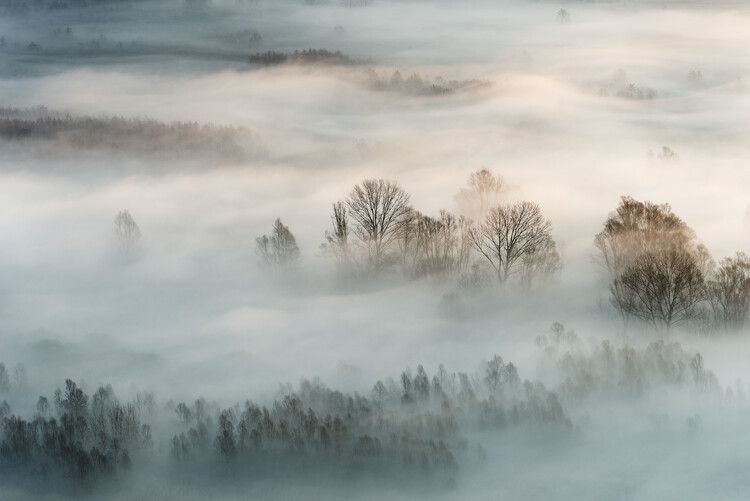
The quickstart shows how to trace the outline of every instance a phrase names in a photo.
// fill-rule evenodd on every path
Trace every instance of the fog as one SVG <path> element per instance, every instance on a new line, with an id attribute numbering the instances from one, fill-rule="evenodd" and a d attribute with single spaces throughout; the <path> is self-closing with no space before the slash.
<path id="1" fill-rule="evenodd" d="M 742 317 L 730 326 L 717 304 L 723 259 L 750 250 L 750 169 L 749 8 L 740 1 L 527 2 L 343 1 L 30 0 L 0 4 L 0 404 L 0 496 L 4 499 L 461 499 L 744 499 L 747 489 L 748 439 L 750 264 L 745 269 Z M 615 295 L 637 263 L 618 274 L 604 266 L 595 240 L 623 198 L 666 205 L 686 226 L 669 242 L 700 261 L 700 292 L 671 325 Z M 482 255 L 479 233 L 487 213 L 463 214 L 459 192 L 482 169 L 503 182 L 492 201 L 508 208 L 532 201 L 550 224 L 546 254 L 503 278 L 500 264 Z M 394 180 L 409 197 L 401 217 L 446 229 L 441 209 L 457 215 L 450 265 L 435 269 L 407 242 L 407 222 L 384 252 L 356 226 L 351 207 L 356 189 L 370 179 Z M 349 209 L 349 247 L 340 246 L 331 207 L 339 200 Z M 293 244 L 264 257 L 260 240 L 283 236 L 291 231 Z"/>

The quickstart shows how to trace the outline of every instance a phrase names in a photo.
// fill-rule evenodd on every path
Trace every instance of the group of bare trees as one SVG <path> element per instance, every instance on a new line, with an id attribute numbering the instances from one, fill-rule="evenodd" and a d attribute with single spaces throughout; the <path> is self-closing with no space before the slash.
<path id="1" fill-rule="evenodd" d="M 333 204 L 330 230 L 326 231 L 320 253 L 333 259 L 341 272 L 348 277 L 370 277 L 398 272 L 409 278 L 432 277 L 476 277 L 480 275 L 495 275 L 501 284 L 511 280 L 528 287 L 554 277 L 561 267 L 561 261 L 551 234 L 551 222 L 543 216 L 538 205 L 528 202 L 504 203 L 505 181 L 483 168 L 469 175 L 468 186 L 457 193 L 455 199 L 460 216 L 441 209 L 436 217 L 426 215 L 411 207 L 410 196 L 396 181 L 372 178 L 355 185 L 346 198 Z M 277 273 L 292 268 L 300 256 L 300 250 L 290 229 L 278 218 L 273 222 L 271 234 L 256 237 L 255 250 L 261 267 Z M 137 255 L 142 232 L 130 212 L 124 209 L 115 216 L 115 233 L 122 251 L 129 256 Z"/>
<path id="2" fill-rule="evenodd" d="M 459 191 L 456 200 L 460 216 L 442 209 L 437 217 L 426 216 L 410 206 L 410 196 L 394 181 L 379 179 L 367 179 L 354 187 L 346 199 L 333 204 L 331 230 L 325 232 L 325 241 L 321 248 L 323 254 L 334 258 L 341 269 L 349 273 L 371 275 L 399 269 L 407 276 L 460 276 L 475 265 L 492 270 L 502 284 L 513 278 L 526 285 L 554 276 L 560 268 L 560 260 L 555 243 L 551 237 L 551 222 L 544 218 L 538 205 L 528 202 L 503 205 L 504 179 L 495 176 L 485 168 L 470 174 L 468 187 Z"/>
<path id="3" fill-rule="evenodd" d="M 596 235 L 595 244 L 598 250 L 597 260 L 606 271 L 609 280 L 610 302 L 625 319 L 636 318 L 645 321 L 658 331 L 667 332 L 676 327 L 696 321 L 703 325 L 709 324 L 716 328 L 738 329 L 744 325 L 750 312 L 750 257 L 743 253 L 724 259 L 716 266 L 705 246 L 699 243 L 694 231 L 672 212 L 669 205 L 637 201 L 629 197 L 622 197 L 620 204 L 605 222 L 603 231 Z"/>

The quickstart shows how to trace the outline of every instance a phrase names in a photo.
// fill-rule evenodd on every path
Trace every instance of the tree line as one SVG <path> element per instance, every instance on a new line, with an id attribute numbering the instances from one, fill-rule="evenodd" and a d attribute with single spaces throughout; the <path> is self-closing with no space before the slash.
<path id="1" fill-rule="evenodd" d="M 58 149 L 62 147 L 74 150 L 116 152 L 131 155 L 138 153 L 150 156 L 165 156 L 188 159 L 198 156 L 211 156 L 227 161 L 235 162 L 266 157 L 268 152 L 256 134 L 244 127 L 224 126 L 191 122 L 179 122 L 165 123 L 153 120 L 106 117 L 74 116 L 53 111 L 41 106 L 36 108 L 26 109 L 0 107 L 0 140 L 7 144 L 17 144 L 32 140 Z"/>
<path id="2" fill-rule="evenodd" d="M 446 80 L 439 76 L 433 79 L 422 76 L 418 73 L 413 73 L 405 78 L 399 70 L 395 70 L 390 76 L 386 74 L 379 74 L 371 69 L 366 72 L 365 79 L 365 84 L 373 90 L 403 93 L 408 95 L 427 96 L 436 96 L 452 94 L 459 91 L 480 89 L 490 86 L 492 82 L 477 80 Z"/>
<path id="3" fill-rule="evenodd" d="M 357 64 L 358 62 L 346 54 L 339 50 L 333 51 L 326 49 L 310 49 L 296 50 L 290 53 L 271 50 L 250 55 L 248 59 L 248 63 L 269 66 L 284 64 L 317 64 L 348 65 Z"/>
<path id="4" fill-rule="evenodd" d="M 552 223 L 543 216 L 539 206 L 531 202 L 503 203 L 505 182 L 485 168 L 470 174 L 468 187 L 459 191 L 455 198 L 459 215 L 442 209 L 437 216 L 425 215 L 411 206 L 409 194 L 395 181 L 371 178 L 355 185 L 347 197 L 332 204 L 331 228 L 325 231 L 320 253 L 333 261 L 341 274 L 348 277 L 367 277 L 398 274 L 410 278 L 435 277 L 470 277 L 478 273 L 492 275 L 501 283 L 513 283 L 529 287 L 552 280 L 562 267 L 556 244 L 552 238 Z M 262 266 L 275 270 L 292 266 L 299 255 L 299 249 L 289 228 L 277 218 L 269 235 L 263 235 L 256 240 L 256 251 Z"/>
<path id="5" fill-rule="evenodd" d="M 713 372 L 705 368 L 702 354 L 689 352 L 675 342 L 655 341 L 645 347 L 619 345 L 605 339 L 587 348 L 573 332 L 556 322 L 548 334 L 535 338 L 546 365 L 555 372 L 559 383 L 550 389 L 538 381 L 524 380 L 514 364 L 497 355 L 480 363 L 474 372 L 449 372 L 442 364 L 431 374 L 421 365 L 375 383 L 367 395 L 337 391 L 323 384 L 318 378 L 301 380 L 298 385 L 283 384 L 274 398 L 262 405 L 250 399 L 225 408 L 204 398 L 158 405 L 153 393 L 139 393 L 131 402 L 121 403 L 110 385 L 101 386 L 91 395 L 70 379 L 50 397 L 39 396 L 32 418 L 15 413 L 7 402 L 0 403 L 0 479 L 35 480 L 49 486 L 92 487 L 122 475 L 138 465 L 153 465 L 153 460 L 167 460 L 172 471 L 188 481 L 200 472 L 238 479 L 267 478 L 271 475 L 308 474 L 340 475 L 350 479 L 373 475 L 380 479 L 427 482 L 442 487 L 454 485 L 464 471 L 487 459 L 481 444 L 468 439 L 474 432 L 497 434 L 518 428 L 570 437 L 580 431 L 569 418 L 571 411 L 607 398 L 628 399 L 650 398 L 654 390 L 689 390 L 695 399 L 743 399 L 744 388 L 722 388 Z M 667 418 L 657 417 L 661 427 Z"/>
<path id="6" fill-rule="evenodd" d="M 348 196 L 332 205 L 331 228 L 325 232 L 320 254 L 331 259 L 343 276 L 358 278 L 397 274 L 412 279 L 428 277 L 451 278 L 462 284 L 483 284 L 492 279 L 497 283 L 529 288 L 549 283 L 561 271 L 562 263 L 556 242 L 552 239 L 552 224 L 533 201 L 505 203 L 505 181 L 483 168 L 469 175 L 468 185 L 455 195 L 458 215 L 442 209 L 437 216 L 425 215 L 411 206 L 409 194 L 394 180 L 367 179 L 354 186 Z M 595 236 L 596 260 L 607 277 L 611 305 L 627 323 L 635 320 L 645 323 L 661 334 L 678 327 L 705 331 L 740 330 L 746 325 L 750 311 L 750 255 L 742 252 L 715 262 L 692 229 L 672 212 L 669 205 L 643 202 L 624 196 L 619 205 L 606 219 L 603 230 Z M 291 230 L 277 218 L 270 234 L 256 239 L 256 250 L 261 266 L 278 271 L 293 266 L 301 253 Z"/>
<path id="7" fill-rule="evenodd" d="M 374 385 L 369 396 L 332 390 L 317 379 L 303 379 L 296 388 L 283 384 L 277 397 L 266 406 L 249 401 L 224 408 L 200 398 L 191 403 L 180 402 L 157 406 L 153 393 L 138 394 L 132 402 L 120 403 L 110 385 L 101 386 L 91 395 L 70 379 L 50 397 L 40 396 L 32 419 L 15 414 L 7 402 L 0 403 L 0 478 L 35 479 L 47 485 L 95 487 L 102 481 L 124 474 L 136 464 L 156 459 L 163 450 L 177 473 L 185 473 L 188 478 L 197 471 L 219 471 L 252 478 L 291 471 L 342 474 L 348 477 L 374 474 L 394 480 L 432 480 L 444 486 L 453 484 L 463 467 L 483 460 L 484 452 L 479 444 L 471 444 L 463 433 L 476 429 L 493 432 L 520 426 L 538 426 L 568 434 L 573 427 L 556 395 L 539 382 L 522 380 L 515 366 L 498 356 L 482 362 L 475 374 L 448 372 L 442 364 L 431 377 L 421 365 Z M 150 421 L 161 424 L 153 434 Z"/>
<path id="8" fill-rule="evenodd" d="M 134 403 L 122 404 L 115 397 L 111 385 L 101 387 L 90 397 L 76 383 L 68 378 L 63 389 L 57 389 L 52 399 L 42 396 L 38 400 L 34 417 L 28 420 L 12 413 L 9 405 L 5 401 L 0 408 L 0 421 L 2 425 L 2 439 L 0 443 L 0 459 L 4 472 L 22 476 L 30 475 L 39 479 L 58 481 L 70 481 L 77 484 L 94 482 L 99 479 L 112 476 L 131 467 L 131 453 L 138 450 L 150 448 L 152 444 L 151 427 L 141 422 L 142 416 L 154 405 L 152 396 L 145 395 Z"/>

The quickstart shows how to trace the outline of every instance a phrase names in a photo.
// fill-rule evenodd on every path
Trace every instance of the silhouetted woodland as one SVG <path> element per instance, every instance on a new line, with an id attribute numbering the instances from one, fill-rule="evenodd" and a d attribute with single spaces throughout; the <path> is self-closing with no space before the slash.
<path id="1" fill-rule="evenodd" d="M 168 448 L 175 469 L 188 473 L 195 468 L 215 467 L 260 475 L 275 470 L 316 471 L 352 475 L 387 474 L 394 478 L 431 477 L 446 486 L 455 482 L 461 465 L 483 459 L 482 446 L 470 443 L 461 430 L 499 431 L 517 426 L 548 426 L 565 434 L 573 428 L 555 394 L 547 390 L 541 382 L 522 381 L 514 365 L 497 356 L 482 364 L 477 374 L 448 373 L 442 365 L 431 378 L 420 364 L 415 373 L 404 371 L 397 380 L 377 381 L 368 397 L 331 390 L 318 379 L 302 380 L 296 389 L 283 384 L 278 397 L 266 407 L 250 402 L 223 409 L 200 398 L 191 404 L 168 402 L 166 420 L 174 434 Z M 56 390 L 51 398 L 39 397 L 34 416 L 29 420 L 13 413 L 6 401 L 0 405 L 0 459 L 4 472 L 70 486 L 93 486 L 101 480 L 129 470 L 135 461 L 154 460 L 154 440 L 149 422 L 158 418 L 154 394 L 138 394 L 135 401 L 121 405 L 110 385 L 101 387 L 91 396 L 73 381 L 66 380 L 64 388 Z"/>
<path id="2" fill-rule="evenodd" d="M 245 127 L 222 126 L 211 124 L 200 124 L 193 122 L 178 122 L 166 123 L 145 119 L 131 119 L 119 117 L 108 117 L 74 116 L 49 110 L 43 107 L 28 109 L 0 108 L 0 138 L 7 146 L 24 145 L 24 152 L 35 151 L 28 148 L 30 144 L 43 151 L 80 151 L 103 152 L 109 155 L 118 154 L 130 157 L 139 155 L 167 159 L 190 160 L 196 157 L 224 162 L 238 162 L 267 157 L 267 151 L 257 135 Z"/>
<path id="3" fill-rule="evenodd" d="M 478 444 L 471 445 L 460 430 L 477 429 L 491 431 L 516 426 L 551 426 L 565 433 L 572 428 L 558 399 L 540 383 L 521 380 L 513 364 L 506 364 L 498 356 L 483 364 L 481 371 L 472 377 L 464 373 L 448 373 L 442 365 L 431 378 L 420 364 L 415 373 L 404 371 L 397 382 L 391 379 L 375 384 L 369 398 L 356 394 L 346 394 L 329 389 L 318 380 L 303 380 L 294 392 L 290 386 L 283 387 L 280 396 L 267 408 L 250 402 L 211 413 L 207 412 L 205 402 L 200 400 L 191 406 L 180 402 L 175 409 L 185 430 L 171 440 L 171 454 L 178 464 L 204 465 L 206 458 L 236 465 L 244 472 L 294 465 L 298 471 L 315 470 L 339 471 L 349 475 L 377 473 L 400 477 L 437 475 L 436 480 L 453 482 L 461 464 L 480 458 L 483 454 Z"/>
<path id="4" fill-rule="evenodd" d="M 477 90 L 491 86 L 492 82 L 477 80 L 446 80 L 439 76 L 434 78 L 424 77 L 416 72 L 404 78 L 399 70 L 395 70 L 390 76 L 386 74 L 379 74 L 373 70 L 367 70 L 365 84 L 373 90 L 400 93 L 409 95 L 426 96 L 436 96 L 452 94 L 457 92 Z"/>
<path id="5" fill-rule="evenodd" d="M 254 54 L 249 57 L 249 62 L 253 64 L 258 64 L 267 66 L 283 64 L 287 63 L 292 64 L 319 64 L 342 65 L 359 64 L 354 59 L 338 50 L 334 51 L 330 51 L 326 49 L 311 49 L 296 50 L 292 53 L 281 52 L 273 50 Z"/>
<path id="6" fill-rule="evenodd" d="M 0 459 L 5 473 L 15 473 L 21 478 L 28 476 L 56 484 L 60 482 L 64 485 L 87 484 L 129 469 L 131 465 L 131 453 L 152 447 L 152 439 L 150 426 L 141 422 L 142 416 L 153 410 L 153 396 L 145 395 L 132 403 L 120 404 L 110 386 L 101 387 L 90 397 L 71 380 L 66 380 L 64 389 L 57 389 L 51 400 L 40 396 L 36 408 L 36 413 L 29 421 L 12 413 L 6 403 L 2 411 L 2 440 L 0 444 Z"/>
<path id="7" fill-rule="evenodd" d="M 570 411 L 603 398 L 640 399 L 657 390 L 693 391 L 695 396 L 745 398 L 742 387 L 723 390 L 714 374 L 705 368 L 700 353 L 689 353 L 676 342 L 656 341 L 643 348 L 616 344 L 607 340 L 587 345 L 561 324 L 554 323 L 548 335 L 536 337 L 536 343 L 542 350 L 542 361 L 557 373 L 561 382 L 552 391 L 539 381 L 522 380 L 516 366 L 497 355 L 482 362 L 474 373 L 448 372 L 442 364 L 432 376 L 421 366 L 374 384 L 368 396 L 331 389 L 317 379 L 304 379 L 294 388 L 289 384 L 281 385 L 276 399 L 265 405 L 251 401 L 224 408 L 203 398 L 158 406 L 153 393 L 138 393 L 132 402 L 121 404 L 110 385 L 101 386 L 91 396 L 70 379 L 49 398 L 40 396 L 32 419 L 15 414 L 5 400 L 0 405 L 0 463 L 4 472 L 17 478 L 35 478 L 49 485 L 91 488 L 142 463 L 146 465 L 168 453 L 172 470 L 187 482 L 197 471 L 245 480 L 279 474 L 327 474 L 349 479 L 371 476 L 409 482 L 419 479 L 445 488 L 456 484 L 463 468 L 471 468 L 487 459 L 483 446 L 467 437 L 519 428 L 573 437 L 581 431 L 570 417 Z M 0 397 L 28 390 L 7 384 L 0 388 Z M 8 379 L 4 364 L 0 364 L 0 379 Z M 152 423 L 160 423 L 152 434 Z"/>
<path id="8" fill-rule="evenodd" d="M 691 389 L 695 396 L 714 397 L 723 395 L 725 389 L 720 386 L 714 373 L 704 367 L 702 354 L 685 351 L 680 343 L 661 340 L 652 342 L 643 348 L 606 340 L 591 344 L 580 340 L 573 331 L 566 330 L 562 324 L 554 323 L 548 336 L 537 336 L 536 343 L 543 351 L 545 359 L 558 371 L 563 383 L 554 388 L 562 402 L 574 406 L 586 401 L 617 396 L 623 398 L 640 399 L 652 392 L 667 389 Z M 736 396 L 744 398 L 744 392 L 741 388 Z M 726 390 L 729 395 L 734 390 Z"/>

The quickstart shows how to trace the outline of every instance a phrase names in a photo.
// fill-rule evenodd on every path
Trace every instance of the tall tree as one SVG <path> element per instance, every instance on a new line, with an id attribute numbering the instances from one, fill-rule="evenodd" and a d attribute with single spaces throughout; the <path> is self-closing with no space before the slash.
<path id="1" fill-rule="evenodd" d="M 673 327 L 694 317 L 697 313 L 697 307 L 705 298 L 705 277 L 699 261 L 694 254 L 676 246 L 648 251 L 640 255 L 616 280 L 621 286 L 624 292 L 618 306 L 626 313 L 652 324 L 657 331 L 670 331 Z"/>
<path id="2" fill-rule="evenodd" d="M 256 253 L 259 257 L 261 266 L 275 270 L 279 270 L 290 266 L 298 259 L 300 253 L 295 238 L 287 226 L 283 224 L 280 218 L 277 218 L 273 224 L 272 231 L 270 236 L 264 235 L 256 239 Z"/>
<path id="3" fill-rule="evenodd" d="M 331 231 L 325 230 L 325 241 L 321 246 L 321 250 L 323 254 L 334 258 L 339 266 L 346 271 L 351 271 L 352 263 L 353 258 L 349 240 L 350 231 L 347 211 L 347 207 L 341 200 L 333 204 L 331 217 L 332 227 Z"/>
<path id="4" fill-rule="evenodd" d="M 413 248 L 412 271 L 417 276 L 443 275 L 460 272 L 468 266 L 471 249 L 471 241 L 469 237 L 470 221 L 462 216 L 458 217 L 445 210 L 441 210 L 438 217 L 434 218 L 414 211 L 415 216 L 410 226 L 411 239 L 407 241 L 403 236 L 399 241 L 400 245 L 411 243 Z"/>
<path id="5" fill-rule="evenodd" d="M 541 253 L 548 253 L 556 247 L 551 237 L 551 222 L 544 218 L 538 205 L 530 202 L 521 202 L 510 205 L 500 205 L 493 208 L 482 222 L 471 230 L 470 236 L 475 249 L 489 262 L 497 274 L 498 280 L 502 283 L 507 281 L 511 275 L 520 270 L 523 260 L 535 257 L 541 257 Z"/>
<path id="6" fill-rule="evenodd" d="M 388 266 L 392 260 L 389 251 L 392 245 L 396 240 L 403 225 L 403 219 L 410 211 L 409 202 L 411 197 L 394 181 L 379 179 L 366 179 L 362 183 L 355 185 L 345 202 L 349 215 L 354 222 L 353 232 L 363 242 L 367 250 L 368 271 L 375 271 L 380 270 Z"/>
<path id="7" fill-rule="evenodd" d="M 722 260 L 712 278 L 708 283 L 708 296 L 714 316 L 717 327 L 739 330 L 746 324 L 750 308 L 750 255 L 738 251 L 734 257 L 728 257 Z"/>
<path id="8" fill-rule="evenodd" d="M 467 188 L 461 188 L 454 198 L 459 214 L 476 221 L 480 221 L 485 218 L 491 208 L 495 207 L 502 202 L 502 194 L 506 188 L 506 181 L 500 176 L 494 176 L 487 168 L 482 168 L 469 175 Z"/>

